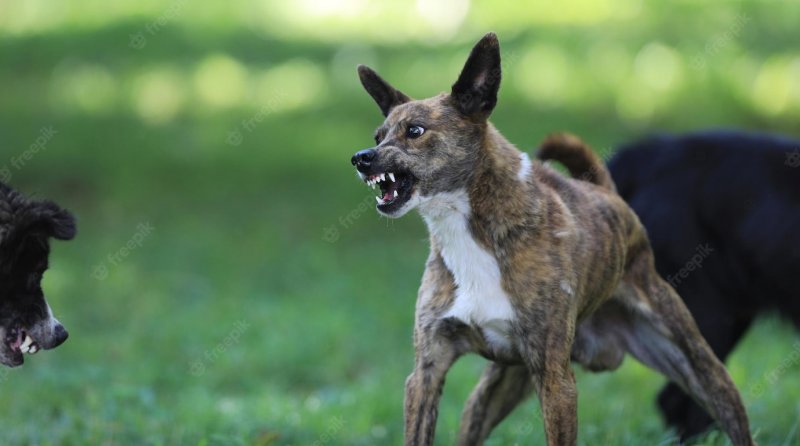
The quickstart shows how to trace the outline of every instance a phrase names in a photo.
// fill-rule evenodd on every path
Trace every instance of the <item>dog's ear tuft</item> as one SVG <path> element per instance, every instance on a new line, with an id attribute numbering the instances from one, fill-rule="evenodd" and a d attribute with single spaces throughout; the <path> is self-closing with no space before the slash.
<path id="1" fill-rule="evenodd" d="M 74 216 L 68 211 L 62 208 L 50 201 L 34 202 L 33 207 L 30 211 L 30 231 L 42 231 L 46 236 L 55 238 L 61 240 L 71 240 L 76 234 L 77 230 Z"/>
<path id="2" fill-rule="evenodd" d="M 457 81 L 453 84 L 451 95 L 459 111 L 465 115 L 486 118 L 490 115 L 496 104 L 501 77 L 501 66 L 499 42 L 495 33 L 488 33 L 474 46 L 466 63 Z"/>
<path id="3" fill-rule="evenodd" d="M 358 72 L 360 80 L 365 89 L 380 107 L 382 114 L 386 117 L 395 106 L 411 101 L 409 97 L 393 87 L 384 80 L 373 70 L 363 65 L 358 65 Z"/>

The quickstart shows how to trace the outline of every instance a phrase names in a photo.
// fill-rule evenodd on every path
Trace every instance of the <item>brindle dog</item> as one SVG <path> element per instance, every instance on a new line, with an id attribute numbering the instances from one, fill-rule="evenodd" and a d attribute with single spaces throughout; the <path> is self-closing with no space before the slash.
<path id="1" fill-rule="evenodd" d="M 712 414 L 735 445 L 753 445 L 743 403 L 726 370 L 710 350 L 678 295 L 656 272 L 646 232 L 633 212 L 617 194 L 606 168 L 589 148 L 573 137 L 558 134 L 545 141 L 539 157 L 562 161 L 578 179 L 571 179 L 518 151 L 487 120 L 495 105 L 501 77 L 499 43 L 491 32 L 474 47 L 451 93 L 415 101 L 394 88 L 367 67 L 359 66 L 360 79 L 386 118 L 375 134 L 376 147 L 356 153 L 351 160 L 363 180 L 372 187 L 380 186 L 377 209 L 384 216 L 399 217 L 416 207 L 429 227 L 431 248 L 417 301 L 414 337 L 416 354 L 414 370 L 406 382 L 405 413 L 405 445 L 429 445 L 433 442 L 438 403 L 447 371 L 459 356 L 475 351 L 491 361 L 465 406 L 458 444 L 480 445 L 494 427 L 519 403 L 535 390 L 540 400 L 548 445 L 575 445 L 577 437 L 577 394 L 571 360 L 595 371 L 617 368 L 626 352 L 678 383 Z"/>

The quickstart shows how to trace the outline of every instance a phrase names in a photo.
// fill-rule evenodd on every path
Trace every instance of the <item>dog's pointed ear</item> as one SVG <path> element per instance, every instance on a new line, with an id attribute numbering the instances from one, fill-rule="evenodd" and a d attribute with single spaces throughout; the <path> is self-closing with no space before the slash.
<path id="1" fill-rule="evenodd" d="M 395 106 L 411 101 L 410 98 L 389 84 L 370 68 L 363 65 L 358 65 L 358 72 L 360 80 L 365 89 L 380 107 L 382 114 L 386 117 Z"/>
<path id="2" fill-rule="evenodd" d="M 74 216 L 68 211 L 49 201 L 34 202 L 28 214 L 29 224 L 29 231 L 34 232 L 39 232 L 48 237 L 52 237 L 61 240 L 71 240 L 76 234 L 76 224 Z"/>
<path id="3" fill-rule="evenodd" d="M 488 33 L 474 46 L 457 81 L 453 84 L 451 94 L 457 108 L 463 115 L 488 118 L 497 103 L 497 95 L 501 79 L 501 65 L 499 44 L 496 34 Z"/>

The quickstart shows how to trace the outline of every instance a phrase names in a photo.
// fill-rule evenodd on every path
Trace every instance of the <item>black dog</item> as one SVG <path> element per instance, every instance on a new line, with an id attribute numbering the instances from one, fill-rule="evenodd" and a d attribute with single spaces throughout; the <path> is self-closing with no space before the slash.
<path id="1" fill-rule="evenodd" d="M 620 194 L 637 213 L 648 232 L 655 255 L 658 272 L 675 287 L 694 316 L 699 328 L 718 357 L 724 361 L 758 314 L 768 310 L 776 310 L 800 328 L 800 158 L 800 141 L 764 134 L 752 134 L 730 131 L 712 131 L 681 136 L 658 136 L 624 147 L 608 164 Z M 658 402 L 668 424 L 676 428 L 683 440 L 702 432 L 712 424 L 711 418 L 673 383 L 661 391 Z"/>
<path id="2" fill-rule="evenodd" d="M 74 217 L 67 211 L 48 201 L 35 201 L 29 200 L 6 185 L 0 182 L 0 363 L 10 367 L 21 365 L 24 361 L 23 353 L 33 354 L 39 350 L 55 348 L 66 340 L 68 333 L 53 315 L 44 297 L 40 284 L 43 274 L 48 267 L 49 237 L 64 240 L 72 239 L 76 232 Z"/>

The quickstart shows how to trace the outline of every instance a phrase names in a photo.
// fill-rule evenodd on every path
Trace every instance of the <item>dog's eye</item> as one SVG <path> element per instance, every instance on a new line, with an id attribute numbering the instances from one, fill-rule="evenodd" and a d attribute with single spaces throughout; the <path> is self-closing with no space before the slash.
<path id="1" fill-rule="evenodd" d="M 406 134 L 407 137 L 412 139 L 420 137 L 425 131 L 426 130 L 422 127 L 418 125 L 412 125 L 408 127 Z"/>

